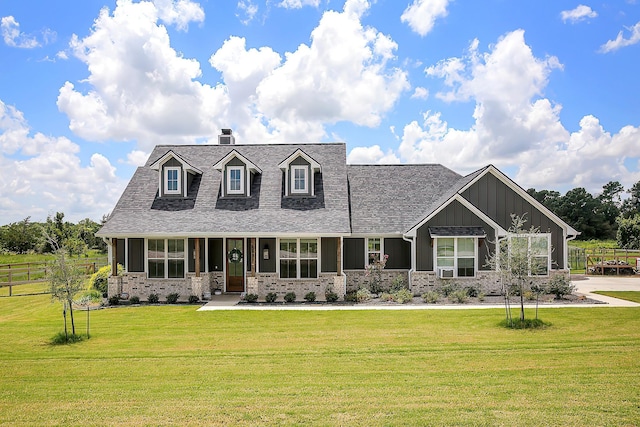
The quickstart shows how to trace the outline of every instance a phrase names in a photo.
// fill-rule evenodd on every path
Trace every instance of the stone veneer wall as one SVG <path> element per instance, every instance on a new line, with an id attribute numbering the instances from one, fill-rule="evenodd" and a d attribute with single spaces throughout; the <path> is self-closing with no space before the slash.
<path id="1" fill-rule="evenodd" d="M 367 286 L 371 279 L 371 277 L 366 275 L 366 270 L 349 270 L 344 272 L 347 276 L 346 287 L 346 291 L 349 292 L 357 291 L 360 287 Z M 402 276 L 407 284 L 409 283 L 408 276 L 408 270 L 382 270 L 382 283 L 383 289 L 388 290 L 391 286 L 394 280 L 398 275 Z"/>
<path id="2" fill-rule="evenodd" d="M 254 277 L 247 277 L 247 293 L 257 294 L 260 300 L 264 300 L 266 294 L 272 292 L 277 294 L 280 301 L 286 293 L 295 291 L 297 300 L 302 300 L 307 293 L 311 292 L 315 292 L 317 301 L 323 301 L 325 297 L 325 291 L 329 286 L 333 287 L 333 291 L 341 297 L 344 297 L 344 280 L 342 276 L 336 276 L 335 273 L 320 273 L 318 279 L 281 279 L 277 273 L 259 273 Z"/>
<path id="3" fill-rule="evenodd" d="M 438 279 L 435 272 L 431 271 L 415 271 L 411 273 L 411 284 L 410 288 L 414 295 L 421 295 L 427 291 L 439 290 L 443 285 L 455 283 L 462 288 L 469 286 L 474 286 L 481 292 L 487 295 L 500 295 L 502 285 L 498 274 L 494 271 L 478 271 L 477 276 L 473 278 Z M 532 281 L 538 283 L 547 283 L 554 275 L 569 275 L 569 270 L 551 270 L 549 276 L 541 277 L 531 277 Z"/>
<path id="4" fill-rule="evenodd" d="M 126 293 L 129 297 L 136 296 L 145 301 L 151 293 L 156 293 L 162 302 L 170 293 L 178 293 L 180 301 L 186 301 L 192 295 L 197 295 L 201 300 L 205 291 L 208 287 L 212 293 L 216 286 L 215 280 L 217 279 L 220 287 L 223 287 L 222 273 L 213 272 L 211 273 L 201 273 L 201 277 L 195 277 L 195 273 L 188 273 L 186 278 L 180 279 L 148 279 L 145 273 L 126 273 L 116 277 L 109 277 L 108 282 L 108 293 L 109 297 Z"/>

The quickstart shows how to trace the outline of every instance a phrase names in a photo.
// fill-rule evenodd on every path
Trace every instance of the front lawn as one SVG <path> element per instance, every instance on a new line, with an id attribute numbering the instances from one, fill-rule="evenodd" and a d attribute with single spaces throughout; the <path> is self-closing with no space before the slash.
<path id="1" fill-rule="evenodd" d="M 636 291 L 594 291 L 593 293 L 611 297 L 617 298 L 634 302 L 640 303 L 640 292 Z"/>
<path id="2" fill-rule="evenodd" d="M 49 340 L 62 326 L 61 308 L 46 295 L 0 298 L 0 425 L 290 425 L 564 425 L 635 425 L 640 423 L 640 308 L 580 308 L 540 309 L 540 316 L 553 326 L 541 331 L 517 331 L 498 327 L 504 310 L 344 311 L 218 311 L 196 312 L 194 306 L 147 306 L 106 309 L 91 312 L 91 339 L 67 346 L 50 346 Z M 76 312 L 78 332 L 85 332 L 85 313 Z"/>

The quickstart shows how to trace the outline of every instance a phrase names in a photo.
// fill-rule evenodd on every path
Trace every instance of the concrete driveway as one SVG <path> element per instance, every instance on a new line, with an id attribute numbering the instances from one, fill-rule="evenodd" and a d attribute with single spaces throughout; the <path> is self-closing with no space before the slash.
<path id="1" fill-rule="evenodd" d="M 640 291 L 640 276 L 629 277 L 603 276 L 572 276 L 572 282 L 576 287 L 576 293 L 585 295 L 589 298 L 605 302 L 610 306 L 625 307 L 640 306 L 640 304 L 615 298 L 613 298 L 591 293 L 594 291 Z"/>

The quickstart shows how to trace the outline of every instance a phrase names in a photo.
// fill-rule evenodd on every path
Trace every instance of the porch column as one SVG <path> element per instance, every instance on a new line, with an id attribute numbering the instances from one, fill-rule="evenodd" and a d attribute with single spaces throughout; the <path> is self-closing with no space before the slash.
<path id="1" fill-rule="evenodd" d="M 201 239 L 197 238 L 195 240 L 195 277 L 200 277 L 200 242 L 199 244 L 200 240 Z"/>
<path id="2" fill-rule="evenodd" d="M 337 237 L 337 274 L 338 276 L 342 274 L 342 255 L 341 251 L 342 245 L 342 237 Z"/>
<path id="3" fill-rule="evenodd" d="M 118 276 L 117 271 L 117 261 L 118 257 L 117 250 L 117 238 L 112 238 L 111 244 L 112 246 L 111 275 L 114 277 Z"/>
<path id="4" fill-rule="evenodd" d="M 251 269 L 250 273 L 251 277 L 255 277 L 256 273 L 256 238 L 251 238 L 249 239 L 250 243 L 250 269 Z"/>

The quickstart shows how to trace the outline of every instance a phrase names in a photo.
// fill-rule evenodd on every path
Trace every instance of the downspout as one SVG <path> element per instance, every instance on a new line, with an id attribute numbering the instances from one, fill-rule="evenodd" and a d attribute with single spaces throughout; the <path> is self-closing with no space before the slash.
<path id="1" fill-rule="evenodd" d="M 569 270 L 569 275 L 571 270 L 569 262 L 569 248 L 568 250 L 569 245 L 568 243 L 572 240 L 576 239 L 578 235 L 572 235 L 568 237 L 567 238 L 566 231 L 565 229 L 564 233 L 565 237 L 564 238 L 565 242 L 564 249 L 564 254 L 565 270 Z M 585 272 L 586 270 L 586 264 L 585 266 Z"/>

